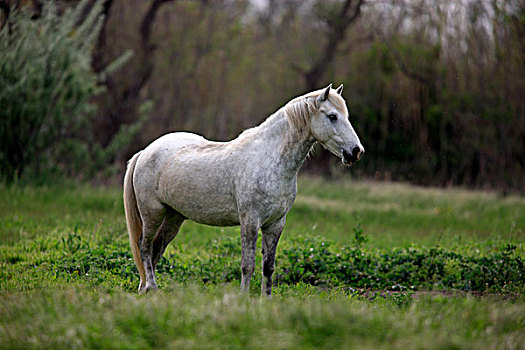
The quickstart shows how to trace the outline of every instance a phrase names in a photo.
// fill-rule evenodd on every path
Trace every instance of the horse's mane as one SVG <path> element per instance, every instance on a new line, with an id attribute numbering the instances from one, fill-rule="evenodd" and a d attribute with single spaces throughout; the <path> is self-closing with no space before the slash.
<path id="1" fill-rule="evenodd" d="M 283 113 L 290 127 L 300 133 L 309 133 L 310 129 L 310 115 L 318 108 L 316 100 L 326 89 L 320 89 L 295 98 L 291 100 L 285 105 L 272 115 L 263 123 L 255 127 L 246 130 L 239 135 L 239 139 L 245 139 L 250 137 L 258 132 L 259 128 L 273 122 L 276 118 L 280 118 Z M 336 108 L 346 115 L 348 115 L 346 104 L 343 98 L 333 90 L 329 95 L 328 99 Z"/>
<path id="2" fill-rule="evenodd" d="M 320 89 L 295 98 L 288 102 L 282 109 L 286 116 L 290 125 L 299 132 L 308 132 L 310 125 L 310 115 L 318 108 L 316 104 L 317 99 L 326 89 Z M 339 110 L 347 115 L 348 114 L 346 105 L 344 99 L 337 93 L 333 92 L 328 97 L 329 101 Z"/>

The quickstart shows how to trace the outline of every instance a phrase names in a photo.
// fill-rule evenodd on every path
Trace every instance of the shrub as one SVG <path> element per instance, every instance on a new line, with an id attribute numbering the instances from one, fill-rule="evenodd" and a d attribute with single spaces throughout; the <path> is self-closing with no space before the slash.
<path id="1" fill-rule="evenodd" d="M 102 90 L 98 83 L 99 76 L 91 68 L 91 53 L 102 24 L 102 1 L 91 5 L 89 1 L 84 1 L 59 15 L 54 1 L 45 2 L 41 18 L 33 19 L 27 10 L 14 11 L 8 19 L 9 23 L 0 30 L 0 137 L 2 144 L 0 151 L 0 177 L 9 183 L 25 174 L 34 178 L 57 173 L 76 174 L 89 163 L 93 139 L 93 131 L 90 120 L 95 108 L 90 102 L 94 96 Z M 111 66 L 112 71 L 123 63 L 124 57 Z"/>

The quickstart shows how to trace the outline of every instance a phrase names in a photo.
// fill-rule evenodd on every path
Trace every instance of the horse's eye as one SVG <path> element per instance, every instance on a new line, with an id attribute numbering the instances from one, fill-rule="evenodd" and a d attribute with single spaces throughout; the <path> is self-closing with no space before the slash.
<path id="1" fill-rule="evenodd" d="M 335 114 L 328 114 L 327 117 L 332 121 L 336 121 L 337 119 L 337 115 Z"/>

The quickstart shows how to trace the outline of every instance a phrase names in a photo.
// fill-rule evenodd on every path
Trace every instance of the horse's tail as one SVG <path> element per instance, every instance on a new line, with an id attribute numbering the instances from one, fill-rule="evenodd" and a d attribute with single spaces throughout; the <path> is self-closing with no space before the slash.
<path id="1" fill-rule="evenodd" d="M 146 282 L 146 276 L 139 248 L 139 239 L 142 233 L 143 225 L 138 208 L 133 183 L 133 175 L 138 157 L 140 152 L 132 157 L 128 163 L 127 169 L 125 174 L 123 186 L 123 195 L 125 214 L 129 237 L 129 239 L 133 255 L 140 277 L 140 283 L 139 290 Z"/>

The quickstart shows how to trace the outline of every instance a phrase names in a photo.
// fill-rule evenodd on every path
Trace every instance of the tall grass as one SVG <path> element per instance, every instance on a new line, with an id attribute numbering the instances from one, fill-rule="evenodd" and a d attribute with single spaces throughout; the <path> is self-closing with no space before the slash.
<path id="1" fill-rule="evenodd" d="M 144 349 L 172 348 L 213 349 L 223 348 L 240 349 L 252 348 L 301 349 L 331 349 L 354 348 L 364 349 L 447 348 L 479 349 L 496 347 L 518 349 L 524 343 L 525 309 L 524 304 L 469 297 L 453 297 L 429 296 L 416 299 L 410 305 L 402 307 L 385 301 L 365 302 L 353 297 L 338 296 L 330 298 L 317 296 L 306 300 L 294 297 L 277 297 L 273 300 L 249 298 L 230 288 L 202 288 L 191 286 L 174 285 L 155 295 L 140 296 L 120 293 L 108 294 L 77 288 L 42 292 L 37 295 L 9 295 L 3 297 L 0 341 L 4 348 L 19 349 L 95 348 Z"/>

